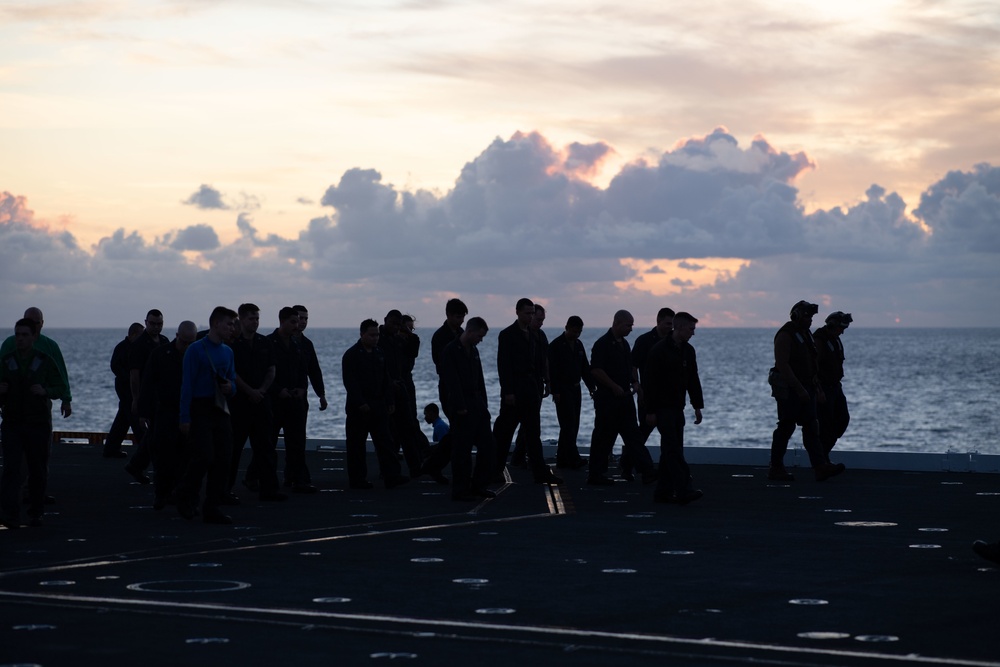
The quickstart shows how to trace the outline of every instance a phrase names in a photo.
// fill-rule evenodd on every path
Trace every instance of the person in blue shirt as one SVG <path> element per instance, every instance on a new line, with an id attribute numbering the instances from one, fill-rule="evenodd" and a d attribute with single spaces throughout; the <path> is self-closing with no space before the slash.
<path id="1" fill-rule="evenodd" d="M 190 455 L 178 486 L 177 495 L 177 511 L 187 520 L 195 517 L 202 482 L 207 478 L 205 498 L 202 508 L 203 519 L 206 523 L 223 524 L 233 523 L 231 518 L 218 508 L 226 495 L 232 447 L 232 428 L 227 400 L 236 394 L 234 352 L 223 341 L 232 338 L 237 319 L 237 312 L 220 305 L 214 309 L 209 320 L 210 329 L 206 337 L 188 347 L 184 355 L 179 411 L 179 430 L 189 438 Z"/>
<path id="2" fill-rule="evenodd" d="M 431 403 L 424 407 L 424 421 L 432 426 L 433 430 L 432 440 L 435 444 L 441 442 L 445 435 L 449 433 L 449 424 L 441 417 L 439 408 L 436 403 Z"/>

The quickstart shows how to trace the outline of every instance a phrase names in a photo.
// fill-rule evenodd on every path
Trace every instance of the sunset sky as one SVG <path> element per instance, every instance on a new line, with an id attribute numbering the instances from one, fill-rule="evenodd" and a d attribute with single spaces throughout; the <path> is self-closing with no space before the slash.
<path id="1" fill-rule="evenodd" d="M 204 323 L 213 305 L 253 301 L 263 307 L 262 328 L 270 330 L 280 306 L 305 302 L 314 326 L 351 326 L 394 308 L 413 313 L 422 327 L 440 324 L 445 299 L 457 295 L 495 328 L 510 323 L 516 299 L 525 295 L 548 305 L 550 326 L 579 313 L 589 326 L 607 326 L 615 309 L 628 308 L 645 327 L 663 305 L 694 313 L 704 326 L 776 326 L 799 298 L 821 303 L 820 319 L 833 310 L 852 311 L 857 326 L 1000 326 L 1000 6 L 996 2 L 915 0 L 629 2 L 386 0 L 0 0 L 0 325 L 11 326 L 29 304 L 43 308 L 48 326 L 126 326 L 154 306 L 164 311 L 169 331 L 182 318 Z"/>

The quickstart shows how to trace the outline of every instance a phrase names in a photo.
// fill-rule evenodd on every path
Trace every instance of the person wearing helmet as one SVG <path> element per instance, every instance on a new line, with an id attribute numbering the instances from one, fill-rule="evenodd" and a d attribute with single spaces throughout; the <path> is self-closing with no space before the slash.
<path id="1" fill-rule="evenodd" d="M 778 421 L 772 437 L 771 456 L 768 479 L 779 481 L 791 481 L 795 477 L 783 466 L 789 440 L 797 424 L 801 428 L 803 444 L 808 454 L 817 481 L 823 481 L 844 471 L 844 465 L 829 463 L 820 443 L 817 415 L 817 401 L 822 395 L 817 376 L 817 352 L 810 329 L 813 317 L 818 311 L 818 305 L 799 300 L 790 310 L 790 320 L 779 329 L 774 338 L 775 365 L 771 370 L 769 380 L 772 386 L 772 396 L 776 399 Z"/>
<path id="2" fill-rule="evenodd" d="M 830 453 L 847 429 L 850 419 L 848 405 L 842 388 L 843 368 L 845 357 L 844 348 L 841 337 L 853 320 L 851 314 L 837 311 L 827 316 L 824 326 L 815 330 L 814 337 L 817 349 L 818 375 L 825 400 L 818 404 L 818 414 L 821 444 L 828 463 Z"/>

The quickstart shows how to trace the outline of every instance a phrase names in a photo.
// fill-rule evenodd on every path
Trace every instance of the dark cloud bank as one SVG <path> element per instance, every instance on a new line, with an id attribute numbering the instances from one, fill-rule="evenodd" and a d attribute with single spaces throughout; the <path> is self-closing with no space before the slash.
<path id="1" fill-rule="evenodd" d="M 783 321 L 791 302 L 804 298 L 824 303 L 822 311 L 851 310 L 861 326 L 1000 326 L 995 305 L 1000 283 L 1000 168 L 985 164 L 950 172 L 928 187 L 912 210 L 898 195 L 873 184 L 855 206 L 805 213 L 793 179 L 815 166 L 804 153 L 788 154 L 758 138 L 744 148 L 722 128 L 705 137 L 690 139 L 663 153 L 656 163 L 633 163 L 621 169 L 604 189 L 586 180 L 614 150 L 602 143 L 555 148 L 536 132 L 496 140 L 465 166 L 447 194 L 397 189 L 373 169 L 349 169 L 320 196 L 329 214 L 308 221 L 295 238 L 259 233 L 251 214 L 261 204 L 245 192 L 230 202 L 213 186 L 203 185 L 182 203 L 202 209 L 233 211 L 239 238 L 224 244 L 211 226 L 199 223 L 152 240 L 121 228 L 89 249 L 81 248 L 70 232 L 52 230 L 36 221 L 24 198 L 4 192 L 0 198 L 0 314 L 12 323 L 26 304 L 40 304 L 54 326 L 124 325 L 157 306 L 172 320 L 203 319 L 214 304 L 253 300 L 265 308 L 266 322 L 281 304 L 308 302 L 314 325 L 350 325 L 395 307 L 415 313 L 428 327 L 439 323 L 445 298 L 458 293 L 474 312 L 500 324 L 511 320 L 514 300 L 525 295 L 546 301 L 554 326 L 575 312 L 593 326 L 604 326 L 616 308 L 628 307 L 644 322 L 663 304 L 706 315 L 705 324 L 761 326 Z M 710 285 L 695 286 L 684 276 L 671 279 L 683 291 L 660 298 L 638 289 L 619 290 L 613 283 L 643 278 L 617 261 L 621 258 L 687 260 L 686 268 L 697 271 L 707 258 L 743 258 L 750 264 Z"/>

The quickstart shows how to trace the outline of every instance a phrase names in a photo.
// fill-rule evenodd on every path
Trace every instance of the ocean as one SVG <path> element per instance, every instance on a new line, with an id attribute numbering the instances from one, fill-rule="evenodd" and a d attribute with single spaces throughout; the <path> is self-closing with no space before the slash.
<path id="1" fill-rule="evenodd" d="M 850 328 L 843 336 L 846 352 L 844 388 L 851 410 L 851 425 L 837 447 L 846 450 L 939 453 L 950 451 L 1000 454 L 1000 329 L 904 329 Z M 686 445 L 741 448 L 768 448 L 775 423 L 775 406 L 765 379 L 772 362 L 773 329 L 699 328 L 691 342 L 696 348 L 706 404 L 703 424 L 695 426 L 690 407 Z M 67 364 L 74 397 L 72 417 L 63 421 L 54 410 L 56 430 L 107 431 L 118 408 L 109 361 L 113 347 L 125 336 L 123 329 L 46 329 L 44 333 L 59 343 Z M 316 346 L 325 380 L 329 408 L 321 413 L 311 392 L 308 437 L 344 439 L 344 392 L 340 374 L 340 357 L 357 339 L 356 328 L 311 328 L 306 331 Z M 417 329 L 423 345 L 414 370 L 418 406 L 437 401 L 437 378 L 430 357 L 430 338 L 434 329 Z M 500 398 L 495 369 L 496 335 L 507 323 L 494 327 L 480 346 L 493 417 L 497 414 Z M 552 401 L 546 398 L 542 412 L 542 436 L 545 441 L 557 439 L 558 426 Z M 593 407 L 584 402 L 579 444 L 588 444 L 593 424 Z M 587 349 L 607 328 L 589 327 L 581 337 Z M 560 333 L 559 329 L 545 328 L 550 340 Z M 793 436 L 792 445 L 802 447 L 798 432 Z M 630 337 L 630 342 L 646 330 L 637 328 Z M 172 337 L 170 324 L 163 333 Z"/>

